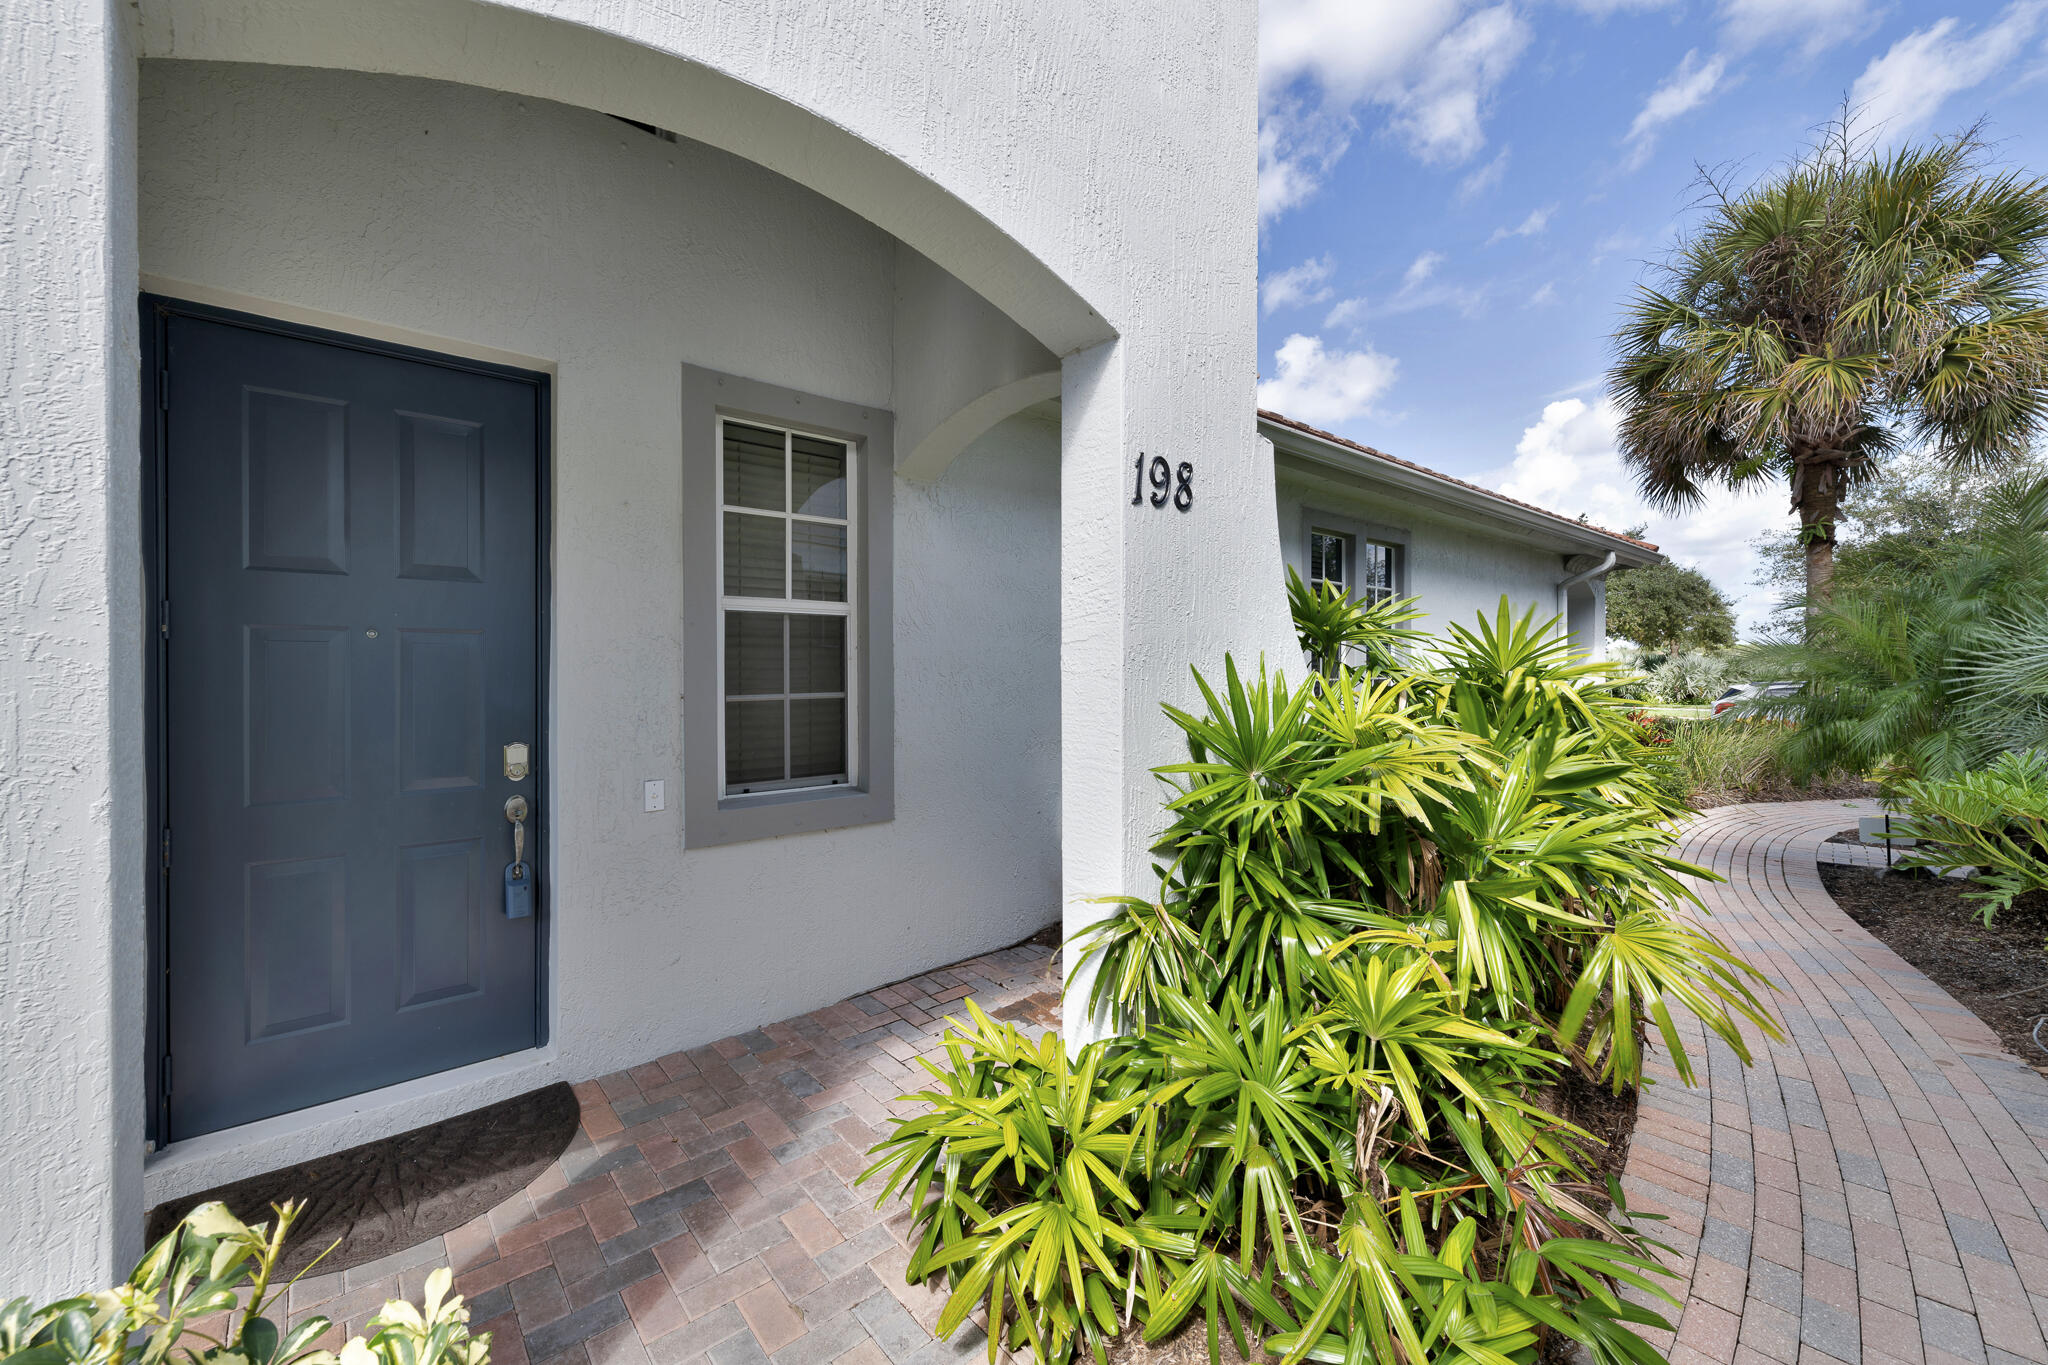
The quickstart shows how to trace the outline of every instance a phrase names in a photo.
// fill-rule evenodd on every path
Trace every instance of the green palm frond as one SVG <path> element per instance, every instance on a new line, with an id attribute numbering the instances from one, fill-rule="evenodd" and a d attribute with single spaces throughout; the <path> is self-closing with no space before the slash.
<path id="1" fill-rule="evenodd" d="M 1428 637 L 1408 625 L 1425 614 L 1412 598 L 1390 598 L 1369 602 L 1354 601 L 1347 592 L 1328 582 L 1310 587 L 1291 566 L 1287 571 L 1287 591 L 1298 638 L 1314 672 L 1333 679 L 1341 669 L 1351 666 L 1372 674 L 1397 669 L 1415 647 Z"/>
<path id="2" fill-rule="evenodd" d="M 1087 1002 L 1130 1035 L 1072 1051 L 969 1009 L 864 1175 L 910 1206 L 908 1275 L 946 1279 L 942 1334 L 984 1316 L 991 1342 L 1060 1365 L 1140 1323 L 1148 1340 L 1202 1330 L 1215 1360 L 1226 1332 L 1239 1352 L 1360 1365 L 1378 1359 L 1527 1365 L 1545 1333 L 1572 1338 L 1604 1365 L 1653 1365 L 1638 1330 L 1662 1321 L 1635 1301 L 1660 1272 L 1617 1188 L 1605 1208 L 1590 1177 L 1595 1138 L 1548 1110 L 1541 1098 L 1573 1067 L 1622 1089 L 1641 1080 L 1644 1035 L 1655 1030 L 1690 1076 L 1673 1011 L 1689 1010 L 1741 1054 L 1745 1037 L 1774 1031 L 1758 976 L 1695 923 L 1694 883 L 1711 875 L 1675 857 L 1674 806 L 1612 669 L 1578 658 L 1550 622 L 1503 604 L 1392 660 L 1337 664 L 1299 684 L 1225 660 L 1220 680 L 1195 674 L 1196 705 L 1166 712 L 1187 740 L 1188 759 L 1157 769 L 1167 791 L 1154 894 L 1104 897 L 1107 915 L 1068 946 L 1095 980 Z M 1295 584 L 1305 635 L 1353 629 L 1358 611 Z"/>

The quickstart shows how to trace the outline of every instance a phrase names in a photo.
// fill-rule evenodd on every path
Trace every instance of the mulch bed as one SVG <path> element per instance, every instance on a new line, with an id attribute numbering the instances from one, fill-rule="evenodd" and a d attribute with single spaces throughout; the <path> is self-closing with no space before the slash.
<path id="1" fill-rule="evenodd" d="M 2037 892 L 2020 898 L 2009 912 L 1999 914 L 1988 928 L 1980 922 L 1974 902 L 1963 899 L 1971 884 L 1958 879 L 1822 864 L 1819 871 L 1826 890 L 1849 916 L 1934 981 L 1991 1027 L 2009 1050 L 2038 1069 L 2048 1070 L 2048 1055 L 2032 1040 L 2034 1025 L 2048 1010 L 2048 893 Z M 1834 837 L 1837 842 L 1856 842 L 1854 830 Z"/>

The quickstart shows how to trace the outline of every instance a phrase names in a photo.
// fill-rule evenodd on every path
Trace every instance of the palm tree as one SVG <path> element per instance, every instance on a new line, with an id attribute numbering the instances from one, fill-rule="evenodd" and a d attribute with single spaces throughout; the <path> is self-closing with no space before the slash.
<path id="1" fill-rule="evenodd" d="M 1710 179 L 1705 221 L 1685 237 L 1628 306 L 1608 384 L 1622 411 L 1620 444 L 1646 499 L 1672 512 L 1695 506 L 1715 484 L 1737 489 L 1783 479 L 1799 522 L 1809 604 L 1828 598 L 1844 491 L 1881 474 L 1886 456 L 1909 443 L 1960 469 L 1992 467 L 2025 452 L 2048 411 L 2048 310 L 2041 291 L 2048 266 L 2048 181 L 1985 170 L 1986 146 L 1977 130 L 1882 155 L 1860 147 L 1845 110 L 1805 159 L 1740 193 Z"/>

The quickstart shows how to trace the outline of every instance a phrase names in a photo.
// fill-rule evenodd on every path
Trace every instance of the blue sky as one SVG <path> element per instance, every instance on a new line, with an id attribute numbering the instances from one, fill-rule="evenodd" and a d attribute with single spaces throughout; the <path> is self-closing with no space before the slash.
<path id="1" fill-rule="evenodd" d="M 1722 497 L 1680 518 L 1643 507 L 1615 455 L 1613 418 L 1600 382 L 1618 309 L 1643 270 L 1689 219 L 1700 165 L 1750 180 L 1800 151 L 1847 97 L 1874 139 L 1894 141 L 1953 131 L 1983 116 L 2002 162 L 2048 171 L 2048 0 L 1981 4 L 1831 0 L 1263 0 L 1261 45 L 1261 404 L 1424 464 L 1617 529 L 1642 522 L 1674 558 L 1706 571 L 1755 624 L 1768 604 L 1752 583 L 1748 540 L 1789 517 L 1782 492 Z"/>

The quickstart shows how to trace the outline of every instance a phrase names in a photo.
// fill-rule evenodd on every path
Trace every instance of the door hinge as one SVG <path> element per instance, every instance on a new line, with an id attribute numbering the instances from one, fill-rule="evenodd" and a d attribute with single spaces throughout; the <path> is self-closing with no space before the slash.
<path id="1" fill-rule="evenodd" d="M 166 872 L 170 870 L 172 863 L 172 836 L 171 829 L 167 826 L 162 830 L 160 843 L 161 859 L 161 869 Z"/>
<path id="2" fill-rule="evenodd" d="M 170 636 L 170 604 L 167 598 L 160 601 L 159 621 L 160 637 L 167 640 Z"/>
<path id="3" fill-rule="evenodd" d="M 159 1084 L 160 1094 L 168 1095 L 172 1088 L 172 1056 L 167 1052 L 161 1057 Z"/>

